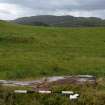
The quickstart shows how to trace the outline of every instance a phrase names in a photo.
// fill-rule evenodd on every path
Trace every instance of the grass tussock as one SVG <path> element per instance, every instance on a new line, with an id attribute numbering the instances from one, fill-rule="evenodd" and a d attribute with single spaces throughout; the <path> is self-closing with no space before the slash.
<path id="1" fill-rule="evenodd" d="M 44 95 L 35 93 L 33 94 L 14 94 L 12 89 L 8 89 L 6 88 L 0 87 L 0 104 L 3 105 L 30 105 L 28 104 L 33 105 L 104 105 L 105 103 L 105 92 L 101 89 L 98 88 L 101 86 L 94 87 L 86 85 L 87 86 L 76 86 L 70 85 L 72 86 L 68 85 L 70 86 L 55 87 L 52 89 L 54 92 L 58 91 L 56 92 L 63 90 L 71 90 L 75 91 L 75 92 L 80 94 L 80 98 L 79 96 L 78 100 L 74 100 L 70 101 L 69 98 L 69 96 L 64 96 L 60 94 L 54 94 Z"/>

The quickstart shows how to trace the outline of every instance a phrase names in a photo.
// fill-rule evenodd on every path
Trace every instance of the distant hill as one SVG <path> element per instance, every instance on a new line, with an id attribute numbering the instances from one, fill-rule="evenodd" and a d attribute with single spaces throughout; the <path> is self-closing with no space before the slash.
<path id="1" fill-rule="evenodd" d="M 12 21 L 13 22 L 26 25 L 42 26 L 50 26 L 65 27 L 95 27 L 99 26 L 101 27 L 105 26 L 105 20 L 99 18 L 93 17 L 83 18 L 85 17 L 81 17 L 65 16 L 60 16 L 44 15 L 38 15 L 40 16 L 25 17 L 17 19 Z"/>

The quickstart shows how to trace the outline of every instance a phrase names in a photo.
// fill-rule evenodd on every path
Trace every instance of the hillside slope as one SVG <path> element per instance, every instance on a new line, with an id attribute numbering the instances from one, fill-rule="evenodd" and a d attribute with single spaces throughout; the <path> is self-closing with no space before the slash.
<path id="1" fill-rule="evenodd" d="M 105 26 L 105 20 L 103 20 L 99 18 L 93 17 L 85 18 L 81 17 L 65 16 L 59 16 L 45 15 L 41 15 L 39 16 L 25 17 L 17 19 L 11 22 L 13 22 L 21 24 L 31 25 L 40 26 L 49 26 L 64 27 L 91 27 L 102 26 L 100 27 Z"/>
<path id="2" fill-rule="evenodd" d="M 43 76 L 62 75 L 87 74 L 91 74 L 99 76 L 105 76 L 105 28 L 60 28 L 40 27 L 22 26 L 4 22 L 0 22 L 0 79 L 20 79 L 24 78 L 25 79 L 38 78 Z"/>

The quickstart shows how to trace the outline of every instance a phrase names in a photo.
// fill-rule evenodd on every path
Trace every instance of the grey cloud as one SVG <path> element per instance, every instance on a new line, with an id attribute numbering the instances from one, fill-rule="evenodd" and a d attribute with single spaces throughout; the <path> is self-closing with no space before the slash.
<path id="1" fill-rule="evenodd" d="M 78 10 L 76 9 L 81 10 L 85 10 L 83 9 L 88 10 L 92 10 L 105 9 L 105 0 L 86 0 L 88 1 L 84 0 L 0 0 L 0 2 L 7 3 L 17 4 L 23 6 L 30 8 L 37 9 L 53 9 L 51 10 L 56 9 L 65 9 Z"/>
<path id="2" fill-rule="evenodd" d="M 17 17 L 22 16 L 33 15 L 46 14 L 50 14 L 60 15 L 64 14 L 65 15 L 72 14 L 70 15 L 74 14 L 76 16 L 82 16 L 84 13 L 84 16 L 88 16 L 85 14 L 89 14 L 89 16 L 96 16 L 104 18 L 105 16 L 105 0 L 86 0 L 88 1 L 84 0 L 0 0 L 0 3 L 4 3 L 5 5 L 5 3 L 10 5 L 13 4 L 11 5 L 16 5 L 19 7 L 17 8 L 18 10 L 20 5 L 21 9 L 21 15 L 19 11 L 17 14 Z M 5 12 L 6 12 L 6 10 L 2 10 Z M 9 12 L 8 10 L 7 12 Z"/>

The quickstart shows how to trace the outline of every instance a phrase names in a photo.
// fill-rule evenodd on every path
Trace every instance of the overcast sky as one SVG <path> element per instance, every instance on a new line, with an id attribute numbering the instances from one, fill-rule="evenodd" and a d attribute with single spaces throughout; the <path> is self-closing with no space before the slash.
<path id="1" fill-rule="evenodd" d="M 14 19 L 20 17 L 28 16 L 41 15 L 68 15 L 79 16 L 88 17 L 86 16 L 91 17 L 89 16 L 96 17 L 100 17 L 105 19 L 105 0 L 0 0 L 0 19 Z"/>

